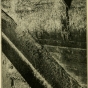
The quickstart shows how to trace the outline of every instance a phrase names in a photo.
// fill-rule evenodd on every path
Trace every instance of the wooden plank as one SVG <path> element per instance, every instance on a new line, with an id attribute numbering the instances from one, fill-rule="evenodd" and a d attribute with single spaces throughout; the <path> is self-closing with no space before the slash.
<path id="1" fill-rule="evenodd" d="M 40 74 L 33 66 L 27 59 L 16 47 L 7 37 L 2 31 L 2 50 L 4 53 L 16 68 L 19 72 L 25 79 L 29 84 L 32 88 L 37 88 L 35 87 L 40 88 L 53 88 L 51 86 Z"/>

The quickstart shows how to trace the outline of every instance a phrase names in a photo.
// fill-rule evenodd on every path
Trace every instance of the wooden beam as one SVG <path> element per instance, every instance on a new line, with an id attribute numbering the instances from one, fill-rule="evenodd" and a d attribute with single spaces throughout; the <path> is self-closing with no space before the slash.
<path id="1" fill-rule="evenodd" d="M 16 68 L 19 72 L 25 79 L 32 88 L 53 88 L 51 86 L 40 74 L 33 66 L 27 59 L 16 47 L 9 39 L 2 31 L 2 50 L 4 53 Z"/>

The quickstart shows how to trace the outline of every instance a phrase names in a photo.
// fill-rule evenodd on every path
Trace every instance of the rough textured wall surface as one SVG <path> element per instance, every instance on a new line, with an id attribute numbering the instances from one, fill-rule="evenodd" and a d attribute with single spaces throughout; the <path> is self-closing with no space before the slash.
<path id="1" fill-rule="evenodd" d="M 40 0 L 34 1 L 28 0 L 30 1 L 24 0 L 26 1 L 20 0 L 13 1 L 8 0 L 10 1 L 6 0 L 3 0 L 2 3 L 2 8 L 3 8 L 8 12 L 6 13 L 10 13 L 10 15 L 18 14 L 19 18 L 22 18 L 22 20 L 28 21 L 29 24 L 26 24 L 24 25 L 31 28 L 28 30 L 32 30 L 36 28 L 37 30 L 40 29 L 36 27 L 38 26 L 39 28 L 40 25 L 43 26 L 44 29 L 48 30 L 48 31 L 52 29 L 53 30 L 55 30 L 55 27 L 58 31 L 60 29 L 61 23 L 60 24 L 61 14 L 64 17 L 66 17 L 65 8 L 65 6 L 63 2 L 61 1 L 63 0 Z M 80 30 L 80 28 L 81 28 L 85 29 L 86 27 L 86 0 L 84 1 L 80 0 L 74 1 L 76 0 L 73 0 L 70 8 L 69 15 L 71 27 L 74 26 L 73 29 L 75 26 L 75 29 Z M 42 23 L 43 21 L 43 25 L 41 25 Z M 15 19 L 14 16 L 13 19 Z M 15 12 L 13 13 L 11 12 Z M 80 22 L 82 23 L 79 23 Z"/>
<path id="2" fill-rule="evenodd" d="M 62 41 L 63 39 L 63 35 L 62 37 L 63 31 L 63 26 L 62 21 L 66 23 L 66 7 L 62 0 L 39 0 L 35 1 L 27 0 L 15 0 L 17 1 L 12 0 L 12 1 L 11 1 L 6 0 L 2 1 L 2 9 L 10 15 L 15 21 L 18 25 L 17 29 L 16 27 L 16 33 L 17 31 L 20 35 L 22 31 L 26 32 L 29 31 L 36 40 L 36 38 L 51 39 L 49 38 L 56 39 Z M 86 41 L 86 0 L 73 0 L 71 4 L 71 6 L 68 12 L 69 16 L 69 27 L 68 38 L 71 40 L 69 41 L 74 41 L 76 44 L 76 42 L 80 42 L 80 45 L 83 41 L 85 43 Z M 84 46 L 87 46 L 85 45 L 87 44 L 83 44 L 81 48 Z M 69 33 L 70 31 L 70 35 Z"/>
<path id="3" fill-rule="evenodd" d="M 54 31 L 56 29 L 57 31 L 61 29 L 61 23 L 60 18 L 61 20 L 61 16 L 62 14 L 65 18 L 65 6 L 62 2 L 61 0 L 50 0 L 52 1 L 47 0 L 43 1 L 45 0 L 29 1 L 31 0 L 27 1 L 19 0 L 16 2 L 14 3 L 18 3 L 13 5 L 11 4 L 15 2 L 14 1 L 10 1 L 7 0 L 3 1 L 2 2 L 2 9 L 3 7 L 6 11 L 8 13 L 14 18 L 19 25 L 19 28 L 16 30 L 21 29 L 20 26 L 23 26 L 23 30 L 27 30 L 28 29 L 30 31 L 34 31 L 35 33 L 36 29 L 38 31 L 42 30 L 46 30 L 48 32 Z M 9 2 L 7 5 L 6 1 Z M 14 16 L 15 13 L 15 18 Z"/>
<path id="4" fill-rule="evenodd" d="M 86 13 L 87 8 L 86 4 L 86 0 L 82 1 L 83 0 L 75 0 L 77 1 L 73 0 L 72 3 L 72 4 L 70 8 L 69 14 L 70 22 L 71 29 L 72 31 L 76 30 L 80 30 L 81 31 L 86 30 L 86 21 L 87 11 Z"/>

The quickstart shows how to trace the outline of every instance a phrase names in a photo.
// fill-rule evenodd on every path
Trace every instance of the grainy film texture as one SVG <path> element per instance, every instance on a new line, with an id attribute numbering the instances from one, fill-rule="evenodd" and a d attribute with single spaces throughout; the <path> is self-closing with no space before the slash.
<path id="1" fill-rule="evenodd" d="M 87 11 L 86 0 L 1 0 L 1 21 L 2 41 L 2 56 L 1 60 L 2 66 L 2 88 L 87 88 L 87 52 L 86 43 L 87 23 Z"/>

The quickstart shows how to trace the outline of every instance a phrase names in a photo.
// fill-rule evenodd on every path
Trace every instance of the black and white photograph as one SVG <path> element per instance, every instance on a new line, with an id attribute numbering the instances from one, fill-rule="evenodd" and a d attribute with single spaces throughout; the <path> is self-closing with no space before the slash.
<path id="1" fill-rule="evenodd" d="M 87 88 L 87 0 L 1 0 L 1 88 Z"/>

